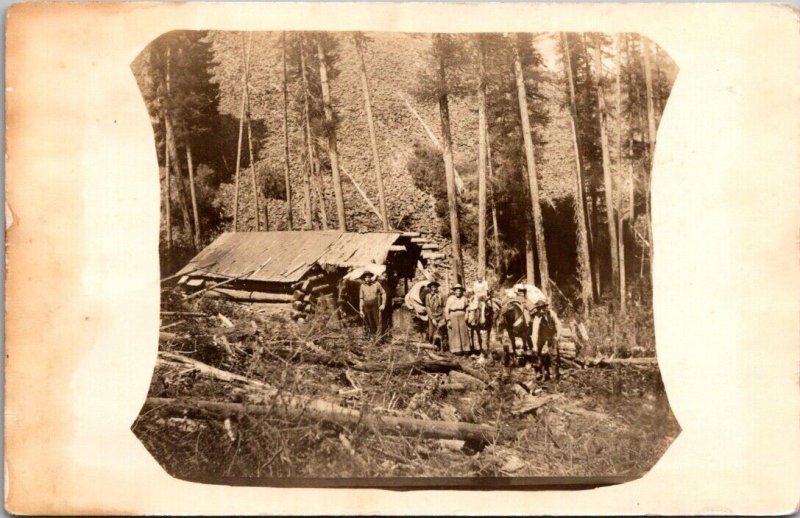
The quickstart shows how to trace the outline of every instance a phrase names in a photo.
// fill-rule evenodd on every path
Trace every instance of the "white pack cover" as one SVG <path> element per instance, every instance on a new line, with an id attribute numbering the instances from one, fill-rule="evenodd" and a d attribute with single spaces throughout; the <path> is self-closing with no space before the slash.
<path id="1" fill-rule="evenodd" d="M 535 304 L 540 301 L 548 302 L 549 303 L 548 299 L 545 295 L 540 289 L 535 286 L 531 284 L 517 284 L 512 287 L 506 290 L 506 294 L 508 298 L 512 298 L 516 297 L 516 293 L 518 288 L 522 287 L 526 288 L 526 298 Z"/>
<path id="2" fill-rule="evenodd" d="M 416 313 L 417 317 L 427 321 L 427 311 L 422 301 L 421 294 L 422 288 L 427 286 L 431 281 L 424 280 L 416 283 L 411 287 L 405 297 L 405 305 Z"/>

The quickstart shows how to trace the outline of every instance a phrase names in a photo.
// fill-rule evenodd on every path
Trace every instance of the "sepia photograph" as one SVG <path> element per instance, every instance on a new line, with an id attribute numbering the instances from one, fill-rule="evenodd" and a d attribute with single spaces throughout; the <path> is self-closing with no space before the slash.
<path id="1" fill-rule="evenodd" d="M 174 31 L 152 41 L 131 66 L 151 118 L 158 160 L 162 201 L 160 260 L 162 279 L 158 361 L 144 408 L 131 429 L 168 473 L 182 479 L 245 484 L 360 479 L 359 485 L 381 485 L 381 479 L 413 478 L 457 484 L 460 478 L 523 478 L 528 485 L 564 477 L 567 484 L 607 484 L 641 477 L 660 457 L 680 430 L 665 395 L 656 357 L 651 288 L 650 174 L 660 120 L 678 69 L 658 46 L 638 34 L 556 33 L 412 34 L 407 33 Z"/>
<path id="2" fill-rule="evenodd" d="M 211 2 L 21 2 L 7 9 L 5 33 L 5 235 L 4 468 L 6 513 L 24 515 L 343 515 L 679 515 L 783 515 L 795 512 L 800 476 L 800 397 L 798 389 L 800 170 L 800 72 L 797 11 L 773 4 Z"/>

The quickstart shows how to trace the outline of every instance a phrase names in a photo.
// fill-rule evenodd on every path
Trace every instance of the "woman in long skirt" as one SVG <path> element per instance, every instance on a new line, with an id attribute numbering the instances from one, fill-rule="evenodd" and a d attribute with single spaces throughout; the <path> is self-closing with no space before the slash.
<path id="1" fill-rule="evenodd" d="M 469 338 L 469 333 L 467 328 L 465 319 L 468 302 L 464 295 L 463 285 L 457 284 L 453 288 L 453 294 L 448 298 L 445 309 L 445 318 L 448 323 L 448 334 L 449 348 L 451 353 L 469 353 L 471 348 Z"/>

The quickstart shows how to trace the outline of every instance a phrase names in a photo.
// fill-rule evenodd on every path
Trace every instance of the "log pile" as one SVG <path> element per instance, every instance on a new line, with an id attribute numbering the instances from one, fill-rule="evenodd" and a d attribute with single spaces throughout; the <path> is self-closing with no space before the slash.
<path id="1" fill-rule="evenodd" d="M 424 262 L 433 264 L 438 267 L 445 266 L 442 262 L 446 258 L 445 254 L 440 252 L 440 246 L 429 236 L 425 236 L 418 232 L 407 232 L 402 235 L 411 238 L 411 243 L 418 245 L 422 249 L 421 256 Z"/>
<path id="2" fill-rule="evenodd" d="M 301 323 L 306 321 L 316 310 L 317 303 L 329 306 L 333 305 L 338 279 L 335 275 L 323 272 L 312 275 L 292 285 L 293 293 L 290 295 L 292 307 L 292 319 Z"/>

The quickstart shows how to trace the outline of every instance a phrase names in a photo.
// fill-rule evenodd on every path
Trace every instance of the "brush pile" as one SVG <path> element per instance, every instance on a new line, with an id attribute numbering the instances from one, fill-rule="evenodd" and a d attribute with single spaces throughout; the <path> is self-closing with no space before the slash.
<path id="1" fill-rule="evenodd" d="M 319 309 L 300 324 L 291 318 L 297 309 L 254 304 L 246 305 L 202 298 L 185 301 L 179 293 L 164 292 L 158 360 L 145 406 L 132 429 L 168 473 L 180 478 L 222 481 L 226 477 L 386 477 L 575 476 L 642 475 L 655 463 L 680 430 L 667 405 L 657 366 L 649 360 L 625 363 L 606 358 L 575 358 L 561 366 L 561 380 L 541 381 L 531 364 L 507 370 L 494 354 L 487 358 L 453 357 L 418 341 L 412 329 L 397 329 L 380 343 L 366 339 L 357 323 L 340 321 L 330 312 Z M 309 294 L 310 286 L 296 290 Z"/>

